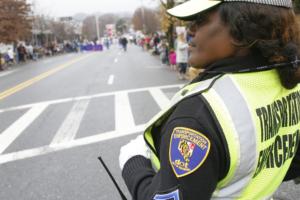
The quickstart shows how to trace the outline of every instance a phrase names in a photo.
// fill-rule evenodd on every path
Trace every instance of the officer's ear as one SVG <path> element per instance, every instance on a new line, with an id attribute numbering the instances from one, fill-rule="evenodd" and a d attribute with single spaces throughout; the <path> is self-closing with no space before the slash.
<path id="1" fill-rule="evenodd" d="M 235 40 L 237 39 L 231 38 L 230 42 L 232 45 L 232 46 L 235 50 L 235 55 L 238 56 L 245 56 L 249 54 L 251 50 L 250 50 L 252 46 L 256 43 L 256 41 L 251 43 L 243 42 Z"/>
<path id="2" fill-rule="evenodd" d="M 253 46 L 258 42 L 258 40 L 250 41 L 251 42 L 245 41 L 239 41 L 234 38 L 232 38 L 231 41 L 230 41 L 233 46 L 241 48 L 249 49 Z"/>

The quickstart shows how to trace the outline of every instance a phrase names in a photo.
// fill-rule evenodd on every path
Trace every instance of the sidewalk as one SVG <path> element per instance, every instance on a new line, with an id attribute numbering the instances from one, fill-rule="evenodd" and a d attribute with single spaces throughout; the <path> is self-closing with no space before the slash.
<path id="1" fill-rule="evenodd" d="M 24 62 L 22 62 L 10 64 L 5 63 L 4 65 L 0 67 L 0 73 L 5 71 L 10 70 L 14 68 L 21 67 L 26 65 L 31 64 L 35 62 L 41 61 L 45 59 L 54 58 L 55 58 L 69 54 L 72 54 L 70 53 L 61 53 L 63 54 L 58 54 L 50 56 L 44 56 L 35 60 L 29 59 Z"/>
<path id="2" fill-rule="evenodd" d="M 293 181 L 288 181 L 290 182 L 286 182 L 282 183 L 280 187 L 274 195 L 274 200 L 295 200 L 299 199 L 300 193 L 300 185 L 296 185 Z"/>

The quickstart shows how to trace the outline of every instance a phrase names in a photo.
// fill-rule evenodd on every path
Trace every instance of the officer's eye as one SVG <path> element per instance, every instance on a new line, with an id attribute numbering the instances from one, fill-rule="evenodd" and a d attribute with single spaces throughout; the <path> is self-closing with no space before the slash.
<path id="1" fill-rule="evenodd" d="M 198 28 L 202 26 L 208 22 L 209 20 L 209 13 L 201 13 L 200 15 L 199 13 L 196 19 L 193 23 L 193 26 L 196 26 Z"/>

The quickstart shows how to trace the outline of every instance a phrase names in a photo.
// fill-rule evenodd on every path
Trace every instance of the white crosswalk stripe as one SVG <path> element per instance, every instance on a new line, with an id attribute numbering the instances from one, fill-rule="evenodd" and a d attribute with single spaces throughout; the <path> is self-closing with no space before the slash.
<path id="1" fill-rule="evenodd" d="M 152 88 L 154 89 L 150 89 L 150 92 L 152 96 L 155 100 L 157 104 L 158 104 L 161 109 L 163 109 L 167 107 L 169 105 L 170 101 L 166 96 L 161 90 L 157 88 Z"/>
<path id="2" fill-rule="evenodd" d="M 147 121 L 143 122 L 145 124 L 135 124 L 134 115 L 132 107 L 134 99 L 129 99 L 129 94 L 146 92 L 152 96 L 153 100 L 157 104 L 159 109 L 163 109 L 168 105 L 170 101 L 165 93 L 164 89 L 170 89 L 176 91 L 183 85 L 170 85 L 166 86 L 134 89 L 125 91 L 119 91 L 72 98 L 63 99 L 26 105 L 10 108 L 0 109 L 0 115 L 5 115 L 6 112 L 15 112 L 29 109 L 26 113 L 14 122 L 0 134 L 0 164 L 17 160 L 41 155 L 69 148 L 90 144 L 137 133 L 143 130 Z M 28 147 L 23 150 L 15 152 L 14 151 L 3 154 L 8 147 L 44 112 L 46 108 L 53 109 L 59 104 L 73 104 L 71 108 L 67 113 L 65 118 L 58 128 L 51 141 L 48 145 L 36 148 L 28 149 Z M 109 97 L 114 97 L 114 102 L 110 105 L 114 107 L 114 115 L 115 125 L 114 130 L 102 131 L 87 137 L 79 138 L 75 138 L 85 117 L 89 113 L 86 112 L 90 105 L 91 100 L 98 101 Z M 40 126 L 46 126 L 49 121 L 56 119 L 46 119 L 47 120 L 42 120 Z M 100 112 L 104 112 L 108 109 L 102 108 L 97 108 Z M 105 122 L 103 123 L 99 122 L 99 126 L 105 126 Z"/>
<path id="3" fill-rule="evenodd" d="M 129 100 L 128 95 L 128 94 L 124 92 L 115 95 L 115 126 L 116 128 L 115 129 L 119 131 L 124 130 L 129 130 L 135 127 L 134 120 L 131 109 Z"/>
<path id="4" fill-rule="evenodd" d="M 55 136 L 51 143 L 51 146 L 53 146 L 60 143 L 68 142 L 74 139 L 76 134 L 78 130 L 82 119 L 89 104 L 90 100 L 82 100 L 75 103 L 72 109 Z"/>
<path id="5" fill-rule="evenodd" d="M 10 108 L 0 109 L 0 113 L 3 113 L 9 111 L 20 110 L 30 108 L 38 104 L 46 104 L 51 105 L 65 103 L 69 102 L 82 100 L 87 99 L 92 99 L 97 98 L 114 95 L 124 92 L 129 93 L 140 92 L 144 91 L 148 91 L 154 88 L 165 89 L 175 88 L 179 90 L 183 85 L 181 84 L 177 85 L 170 85 L 159 87 L 152 87 L 142 88 L 132 89 L 124 91 L 120 91 L 104 93 L 97 94 L 86 96 L 75 97 L 62 99 L 48 101 L 30 104 L 13 107 Z"/>
<path id="6" fill-rule="evenodd" d="M 8 75 L 11 74 L 15 73 L 17 70 L 12 70 L 5 72 L 1 72 L 0 75 L 0 77 L 3 77 Z"/>
<path id="7" fill-rule="evenodd" d="M 3 132 L 0 135 L 0 154 L 2 154 L 9 145 L 26 129 L 42 112 L 46 109 L 48 105 L 47 104 L 43 104 L 41 105 L 37 105 L 33 107 L 28 111 L 20 118 Z"/>

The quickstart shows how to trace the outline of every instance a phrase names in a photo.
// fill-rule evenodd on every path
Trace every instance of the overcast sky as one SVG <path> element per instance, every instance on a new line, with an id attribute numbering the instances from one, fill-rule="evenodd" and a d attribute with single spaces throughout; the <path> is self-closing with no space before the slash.
<path id="1" fill-rule="evenodd" d="M 154 7 L 158 4 L 159 0 L 26 0 L 30 3 L 34 2 L 35 6 L 35 11 L 39 14 L 43 14 L 57 17 L 66 16 L 71 16 L 77 13 L 85 13 L 90 14 L 100 12 L 100 13 L 117 12 L 134 12 L 135 9 L 143 4 L 148 7 Z"/>

